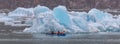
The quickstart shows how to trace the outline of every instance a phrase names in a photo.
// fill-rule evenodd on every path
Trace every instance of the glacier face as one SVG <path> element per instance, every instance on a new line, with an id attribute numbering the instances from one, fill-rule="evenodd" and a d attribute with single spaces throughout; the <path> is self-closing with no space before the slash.
<path id="1" fill-rule="evenodd" d="M 65 6 L 60 6 L 56 7 L 52 10 L 51 10 L 47 7 L 46 6 L 42 6 L 38 5 L 37 7 L 33 8 L 19 8 L 14 11 L 9 13 L 11 17 L 12 16 L 16 15 L 21 16 L 30 16 L 28 15 L 32 16 L 33 14 L 34 18 L 32 21 L 33 25 L 29 28 L 27 28 L 23 31 L 25 32 L 36 33 L 41 33 L 53 31 L 57 32 L 58 31 L 64 31 L 70 33 L 86 32 L 120 32 L 120 16 L 116 17 L 118 18 L 113 18 L 113 15 L 109 13 L 105 12 L 102 11 L 94 8 L 89 11 L 88 13 L 86 12 L 78 12 L 72 11 L 74 12 L 69 12 Z"/>

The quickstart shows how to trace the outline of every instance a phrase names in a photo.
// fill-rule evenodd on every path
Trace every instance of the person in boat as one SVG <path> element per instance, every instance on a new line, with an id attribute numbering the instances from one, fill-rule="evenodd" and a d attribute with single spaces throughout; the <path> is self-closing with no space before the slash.
<path id="1" fill-rule="evenodd" d="M 54 31 L 51 31 L 51 34 L 55 34 Z"/>
<path id="2" fill-rule="evenodd" d="M 60 32 L 59 30 L 56 34 L 65 34 L 65 31 Z"/>
<path id="3" fill-rule="evenodd" d="M 50 34 L 65 34 L 65 31 L 60 32 L 60 31 L 57 32 L 51 31 Z"/>
<path id="4" fill-rule="evenodd" d="M 59 31 L 55 34 L 61 34 L 61 32 Z"/>

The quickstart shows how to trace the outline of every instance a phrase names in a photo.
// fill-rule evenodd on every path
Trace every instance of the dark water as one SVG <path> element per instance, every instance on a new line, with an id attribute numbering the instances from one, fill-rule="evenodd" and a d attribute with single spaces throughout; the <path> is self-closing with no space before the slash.
<path id="1" fill-rule="evenodd" d="M 120 44 L 120 34 L 118 33 L 97 33 L 83 34 L 68 34 L 65 36 L 56 36 L 52 35 L 40 34 L 36 34 L 22 33 L 0 33 L 0 44 Z"/>

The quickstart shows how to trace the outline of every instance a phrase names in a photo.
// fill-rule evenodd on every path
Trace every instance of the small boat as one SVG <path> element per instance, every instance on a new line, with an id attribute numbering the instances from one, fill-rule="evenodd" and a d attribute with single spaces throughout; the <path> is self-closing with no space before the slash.
<path id="1" fill-rule="evenodd" d="M 50 31 L 52 32 L 46 33 L 47 35 L 51 35 L 55 36 L 53 35 L 58 36 L 66 36 L 66 33 L 64 31 L 62 32 L 57 31 L 59 32 Z"/>

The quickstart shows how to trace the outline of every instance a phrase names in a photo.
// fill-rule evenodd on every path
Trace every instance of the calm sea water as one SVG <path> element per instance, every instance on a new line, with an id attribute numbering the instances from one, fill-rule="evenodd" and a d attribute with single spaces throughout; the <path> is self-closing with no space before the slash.
<path id="1" fill-rule="evenodd" d="M 0 33 L 0 44 L 120 44 L 120 33 L 95 33 L 81 34 L 66 34 L 66 36 L 60 36 L 52 35 L 40 34 L 36 34 L 22 33 Z"/>

